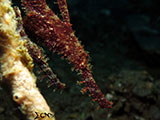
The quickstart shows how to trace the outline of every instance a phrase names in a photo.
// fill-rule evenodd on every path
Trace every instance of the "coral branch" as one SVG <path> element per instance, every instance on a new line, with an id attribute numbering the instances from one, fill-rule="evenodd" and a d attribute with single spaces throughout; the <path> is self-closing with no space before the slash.
<path id="1" fill-rule="evenodd" d="M 42 95 L 41 94 L 36 86 L 36 79 L 32 72 L 31 73 L 33 65 L 32 63 L 32 59 L 28 53 L 28 52 L 24 45 L 26 41 L 20 41 L 21 37 L 19 32 L 17 30 L 17 23 L 15 14 L 13 9 L 9 0 L 0 0 L 0 56 L 1 54 L 0 62 L 1 66 L 0 69 L 2 74 L 2 78 L 1 82 L 9 83 L 7 84 L 11 87 L 13 98 L 13 99 L 16 103 L 20 105 L 21 111 L 26 115 L 29 120 L 33 120 L 36 116 L 35 112 L 44 113 L 44 112 L 53 114 Z M 55 120 L 54 116 L 53 118 L 46 117 L 42 120 Z M 37 118 L 37 120 L 41 120 L 43 119 L 41 118 Z"/>

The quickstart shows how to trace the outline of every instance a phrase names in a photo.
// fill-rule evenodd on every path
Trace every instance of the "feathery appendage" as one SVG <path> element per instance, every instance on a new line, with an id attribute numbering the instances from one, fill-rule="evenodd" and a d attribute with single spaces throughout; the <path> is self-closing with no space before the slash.
<path id="1" fill-rule="evenodd" d="M 56 75 L 49 66 L 47 62 L 47 59 L 46 59 L 44 54 L 42 53 L 43 49 L 38 46 L 29 39 L 25 32 L 23 27 L 23 23 L 20 10 L 18 9 L 20 8 L 14 7 L 14 10 L 16 14 L 16 18 L 18 23 L 17 26 L 17 32 L 18 30 L 21 36 L 21 40 L 25 41 L 25 44 L 24 44 L 27 49 L 28 49 L 28 53 L 29 53 L 33 60 L 39 67 L 47 78 L 48 78 L 50 83 L 49 82 L 49 87 L 53 85 L 57 87 L 55 88 L 61 88 L 61 89 L 65 88 L 65 84 L 60 82 L 60 81 L 57 77 Z"/>
<path id="2" fill-rule="evenodd" d="M 89 55 L 84 51 L 83 47 L 79 42 L 75 35 L 70 23 L 68 10 L 67 7 L 66 0 L 57 0 L 63 19 L 62 21 L 47 5 L 45 0 L 22 0 L 22 4 L 25 9 L 27 15 L 24 19 L 24 27 L 28 35 L 38 42 L 42 43 L 48 47 L 51 51 L 53 50 L 57 53 L 62 55 L 62 57 L 67 59 L 68 61 L 74 65 L 74 70 L 78 71 L 82 76 L 82 81 L 78 83 L 84 83 L 86 87 L 82 89 L 82 92 L 90 91 L 90 96 L 92 96 L 93 100 L 98 102 L 100 107 L 105 108 L 109 108 L 111 107 L 113 103 L 108 101 L 104 96 L 94 80 L 91 73 L 91 69 L 89 63 L 88 64 L 89 58 L 88 60 Z"/>

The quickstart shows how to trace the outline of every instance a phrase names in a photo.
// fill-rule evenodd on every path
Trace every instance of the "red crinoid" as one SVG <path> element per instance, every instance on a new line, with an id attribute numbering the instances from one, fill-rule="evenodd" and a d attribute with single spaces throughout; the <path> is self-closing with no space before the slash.
<path id="1" fill-rule="evenodd" d="M 83 93 L 87 91 L 89 91 L 89 95 L 92 97 L 93 101 L 97 101 L 98 102 L 100 107 L 105 108 L 111 108 L 111 107 L 113 103 L 108 101 L 104 96 L 94 80 L 92 75 L 90 66 L 88 62 L 89 61 L 88 59 L 89 55 L 84 51 L 83 47 L 80 43 L 77 38 L 74 34 L 74 31 L 72 30 L 72 26 L 70 23 L 69 14 L 68 12 L 66 0 L 57 0 L 59 7 L 63 20 L 60 19 L 47 5 L 45 0 L 22 0 L 22 4 L 25 9 L 27 15 L 24 19 L 23 23 L 27 34 L 38 42 L 41 43 L 46 46 L 52 51 L 53 50 L 57 53 L 62 55 L 65 58 L 71 63 L 72 63 L 74 67 L 73 68 L 80 73 L 82 77 L 82 81 L 78 82 L 86 85 L 85 86 L 82 90 Z"/>

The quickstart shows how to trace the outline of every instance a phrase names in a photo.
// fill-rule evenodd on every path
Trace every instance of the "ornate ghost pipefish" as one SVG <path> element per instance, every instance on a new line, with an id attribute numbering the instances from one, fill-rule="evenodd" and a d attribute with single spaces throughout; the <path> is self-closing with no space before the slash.
<path id="1" fill-rule="evenodd" d="M 36 41 L 48 47 L 50 51 L 53 51 L 59 54 L 64 58 L 66 58 L 69 62 L 73 64 L 73 69 L 77 71 L 82 76 L 82 80 L 77 83 L 84 84 L 85 84 L 85 87 L 80 91 L 83 93 L 89 91 L 89 96 L 91 96 L 93 100 L 94 101 L 98 102 L 100 107 L 103 108 L 111 108 L 113 103 L 109 101 L 106 99 L 97 85 L 91 73 L 91 68 L 89 62 L 89 56 L 88 54 L 80 43 L 75 35 L 71 25 L 66 0 L 57 0 L 58 4 L 63 20 L 60 19 L 47 5 L 45 0 L 22 0 L 22 5 L 24 8 L 26 13 L 26 17 L 24 18 L 23 23 L 26 33 L 32 38 Z"/>

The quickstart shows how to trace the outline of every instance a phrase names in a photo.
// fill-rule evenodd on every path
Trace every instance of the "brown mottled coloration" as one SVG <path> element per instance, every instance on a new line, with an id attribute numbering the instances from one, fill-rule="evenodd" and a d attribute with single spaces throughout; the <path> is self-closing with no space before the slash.
<path id="1" fill-rule="evenodd" d="M 19 31 L 21 36 L 21 40 L 26 41 L 25 47 L 27 48 L 29 53 L 33 59 L 37 64 L 40 68 L 46 77 L 51 81 L 48 82 L 50 82 L 48 86 L 55 85 L 57 89 L 58 88 L 65 88 L 65 84 L 60 82 L 60 81 L 52 70 L 49 66 L 46 59 L 44 54 L 42 53 L 43 49 L 39 47 L 29 39 L 25 32 L 23 28 L 23 23 L 20 11 L 16 6 L 14 9 L 14 10 L 16 14 L 16 16 L 18 23 L 17 27 L 17 31 Z"/>
<path id="2" fill-rule="evenodd" d="M 60 54 L 65 58 L 71 63 L 74 65 L 74 70 L 78 71 L 82 76 L 82 80 L 81 83 L 85 83 L 86 87 L 81 91 L 87 91 L 87 89 L 90 93 L 90 96 L 92 96 L 93 100 L 98 102 L 100 107 L 105 108 L 109 108 L 112 106 L 112 102 L 109 102 L 104 96 L 98 87 L 92 76 L 91 71 L 90 65 L 88 63 L 88 59 L 89 55 L 84 51 L 83 47 L 79 42 L 72 29 L 72 25 L 70 23 L 66 0 L 57 0 L 63 19 L 64 20 L 60 20 L 60 19 L 47 5 L 45 1 L 46 0 L 22 0 L 22 3 L 26 11 L 27 15 L 24 20 L 24 27 L 28 35 L 35 39 L 36 40 L 40 43 L 42 43 L 47 46 L 50 50 L 53 50 L 59 54 Z"/>

